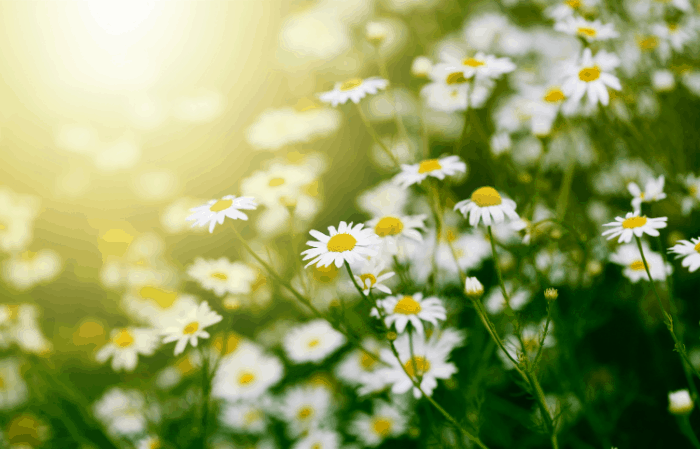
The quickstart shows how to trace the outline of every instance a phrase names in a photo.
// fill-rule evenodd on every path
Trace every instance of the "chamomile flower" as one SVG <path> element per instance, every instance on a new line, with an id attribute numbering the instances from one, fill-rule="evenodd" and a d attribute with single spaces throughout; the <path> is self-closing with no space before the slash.
<path id="1" fill-rule="evenodd" d="M 151 329 L 137 328 L 122 328 L 113 330 L 111 336 L 110 341 L 99 350 L 95 356 L 98 362 L 103 363 L 112 357 L 112 369 L 118 371 L 123 369 L 126 371 L 133 371 L 137 364 L 139 354 L 147 356 L 153 355 L 159 343 L 157 332 Z"/>
<path id="2" fill-rule="evenodd" d="M 148 436 L 136 442 L 136 449 L 158 449 L 162 447 L 162 441 L 156 436 Z"/>
<path id="3" fill-rule="evenodd" d="M 367 352 L 360 349 L 355 349 L 346 354 L 336 367 L 335 372 L 337 377 L 348 384 L 354 386 L 359 386 L 358 391 L 359 396 L 382 390 L 387 385 L 382 377 L 378 375 L 378 370 L 383 366 L 379 357 L 382 346 L 375 338 L 369 337 L 362 340 L 362 346 Z"/>
<path id="4" fill-rule="evenodd" d="M 646 216 L 640 216 L 639 211 L 627 213 L 624 219 L 620 217 L 616 217 L 614 222 L 602 225 L 604 226 L 614 227 L 602 233 L 603 237 L 607 235 L 608 240 L 619 236 L 618 243 L 629 243 L 633 236 L 640 237 L 645 233 L 651 236 L 659 236 L 659 230 L 667 226 L 667 217 L 649 218 Z"/>
<path id="5" fill-rule="evenodd" d="M 22 376 L 20 368 L 20 363 L 13 358 L 0 359 L 0 410 L 6 410 L 11 409 L 23 403 L 28 398 L 28 388 Z"/>
<path id="6" fill-rule="evenodd" d="M 375 289 L 387 294 L 391 294 L 391 291 L 383 282 L 393 277 L 396 273 L 392 272 L 388 272 L 381 274 L 384 270 L 386 265 L 381 259 L 371 258 L 364 261 L 362 268 L 353 273 L 355 280 L 362 289 L 364 294 L 368 295 L 371 290 Z"/>
<path id="7" fill-rule="evenodd" d="M 96 417 L 104 423 L 105 423 L 110 433 L 118 435 L 136 435 L 146 430 L 148 418 L 147 416 L 152 410 L 147 409 L 145 399 L 142 393 L 137 390 L 123 390 L 118 387 L 113 387 L 104 394 L 94 405 L 94 412 Z"/>
<path id="8" fill-rule="evenodd" d="M 249 343 L 237 349 L 233 354 L 222 361 L 214 377 L 211 396 L 232 401 L 243 399 L 248 400 L 256 399 L 281 380 L 284 370 L 282 362 L 276 357 L 263 354 L 257 347 Z"/>
<path id="9" fill-rule="evenodd" d="M 545 10 L 545 14 L 546 16 L 558 21 L 563 20 L 577 13 L 592 13 L 600 2 L 600 0 L 587 0 L 583 1 L 579 0 L 566 0 L 557 2 L 557 4 L 550 7 Z"/>
<path id="10" fill-rule="evenodd" d="M 210 334 L 203 329 L 221 321 L 223 317 L 211 309 L 207 302 L 203 301 L 198 307 L 193 308 L 182 317 L 174 318 L 168 324 L 162 332 L 163 336 L 163 343 L 169 343 L 177 340 L 175 348 L 174 355 L 178 355 L 183 352 L 188 342 L 195 348 L 198 343 L 198 338 L 209 338 Z"/>
<path id="11" fill-rule="evenodd" d="M 424 222 L 427 218 L 427 215 L 404 216 L 396 214 L 386 214 L 388 215 L 379 216 L 367 222 L 367 227 L 372 228 L 381 241 L 381 254 L 395 255 L 399 252 L 401 244 L 405 239 L 410 239 L 416 241 L 422 241 L 422 234 L 417 230 L 426 228 Z"/>
<path id="12" fill-rule="evenodd" d="M 437 159 L 428 159 L 423 161 L 418 164 L 401 164 L 402 171 L 393 178 L 394 182 L 404 188 L 414 184 L 419 184 L 429 176 L 434 177 L 440 180 L 444 180 L 446 176 L 454 176 L 460 173 L 466 173 L 467 167 L 465 163 L 457 156 L 449 156 Z"/>
<path id="13" fill-rule="evenodd" d="M 315 264 L 319 267 L 327 266 L 333 264 L 339 268 L 343 266 L 344 262 L 353 263 L 369 256 L 376 256 L 377 252 L 375 248 L 378 243 L 378 239 L 372 229 L 367 228 L 363 229 L 364 224 L 358 224 L 353 227 L 353 223 L 348 224 L 342 220 L 337 228 L 330 226 L 328 236 L 313 229 L 309 233 L 319 241 L 307 241 L 307 245 L 314 247 L 300 253 L 305 256 L 303 260 L 312 259 L 305 267 Z"/>
<path id="14" fill-rule="evenodd" d="M 514 201 L 507 198 L 503 198 L 494 188 L 486 186 L 480 188 L 473 192 L 470 198 L 459 202 L 455 205 L 454 210 L 458 210 L 464 215 L 465 219 L 469 217 L 469 224 L 476 227 L 481 219 L 484 224 L 488 226 L 501 223 L 505 221 L 506 217 L 510 219 L 515 220 L 519 218 L 515 211 L 516 205 Z"/>
<path id="15" fill-rule="evenodd" d="M 503 75 L 514 71 L 516 66 L 508 57 L 498 58 L 492 55 L 487 55 L 481 52 L 477 52 L 474 56 L 468 57 L 457 57 L 457 55 L 447 53 L 443 55 L 445 62 L 459 69 L 462 73 L 464 78 L 469 79 L 474 78 L 476 81 L 498 79 Z"/>
<path id="16" fill-rule="evenodd" d="M 292 447 L 292 449 L 340 449 L 341 445 L 341 437 L 337 432 L 329 430 L 315 429 L 303 438 L 297 441 Z"/>
<path id="17" fill-rule="evenodd" d="M 641 256 L 638 248 L 636 244 L 626 244 L 617 248 L 616 252 L 610 255 L 610 261 L 623 267 L 623 275 L 633 283 L 643 280 L 648 281 L 648 276 Z M 654 281 L 663 281 L 672 271 L 672 267 L 669 263 L 664 263 L 662 256 L 658 253 L 651 251 L 645 241 L 642 246 L 651 276 Z"/>
<path id="18" fill-rule="evenodd" d="M 599 20 L 590 21 L 578 16 L 571 16 L 555 24 L 554 30 L 581 37 L 589 42 L 606 40 L 618 37 L 619 33 L 616 32 L 612 23 L 604 24 Z"/>
<path id="19" fill-rule="evenodd" d="M 666 198 L 666 194 L 663 192 L 664 188 L 665 179 L 662 174 L 658 179 L 649 179 L 645 184 L 643 192 L 635 182 L 630 182 L 627 187 L 629 192 L 633 196 L 632 203 L 633 209 L 636 211 L 641 211 L 641 204 L 644 202 L 649 202 L 658 201 Z"/>
<path id="20" fill-rule="evenodd" d="M 334 89 L 319 95 L 319 99 L 325 103 L 329 103 L 334 107 L 340 104 L 344 104 L 349 100 L 356 104 L 368 94 L 375 94 L 380 90 L 386 89 L 389 83 L 388 80 L 375 77 L 365 79 L 355 78 L 347 80 L 341 83 L 336 83 Z"/>
<path id="21" fill-rule="evenodd" d="M 700 201 L 700 178 L 691 173 L 679 177 L 680 181 L 685 187 L 687 192 L 681 200 L 681 211 L 682 215 L 687 216 L 697 205 Z"/>
<path id="22" fill-rule="evenodd" d="M 333 405 L 331 394 L 327 388 L 319 386 L 304 386 L 302 387 L 294 387 L 286 391 L 278 407 L 278 411 L 281 418 L 287 425 L 288 434 L 293 437 L 297 436 L 312 429 L 319 427 L 322 423 L 330 421 L 332 418 Z"/>
<path id="23" fill-rule="evenodd" d="M 570 99 L 566 101 L 571 105 L 578 104 L 583 97 L 587 94 L 588 102 L 592 106 L 599 103 L 607 107 L 610 98 L 608 88 L 619 91 L 622 87 L 618 78 L 609 72 L 618 66 L 620 62 L 618 57 L 601 49 L 594 57 L 590 49 L 586 47 L 580 60 L 571 62 L 565 70 L 565 80 L 562 86 L 563 93 Z"/>
<path id="24" fill-rule="evenodd" d="M 47 249 L 43 249 L 36 252 L 26 251 L 19 255 L 14 255 L 2 262 L 2 276 L 4 280 L 18 290 L 26 290 L 40 284 L 50 282 L 58 276 L 62 268 L 62 262 L 60 257 L 55 251 Z"/>
<path id="25" fill-rule="evenodd" d="M 349 432 L 353 434 L 367 447 L 375 447 L 382 443 L 386 439 L 399 437 L 407 431 L 408 419 L 405 415 L 405 411 L 398 409 L 396 406 L 388 404 L 382 401 L 376 401 L 374 407 L 374 411 L 371 415 L 366 413 L 357 413 L 349 428 Z"/>
<path id="26" fill-rule="evenodd" d="M 424 326 L 422 321 L 426 321 L 431 323 L 437 327 L 437 320 L 444 321 L 446 318 L 446 311 L 440 299 L 433 297 L 423 298 L 423 293 L 417 293 L 410 295 L 390 296 L 378 302 L 378 306 L 381 307 L 385 314 L 385 323 L 388 328 L 394 323 L 397 332 L 402 333 L 410 322 L 419 334 L 424 334 Z M 379 318 L 380 314 L 375 307 L 371 312 L 371 316 Z"/>
<path id="27" fill-rule="evenodd" d="M 208 260 L 200 258 L 196 258 L 194 264 L 188 267 L 187 271 L 188 275 L 197 280 L 204 289 L 212 291 L 218 296 L 223 296 L 226 294 L 247 294 L 251 292 L 251 286 L 255 281 L 257 277 L 256 271 L 244 263 L 236 261 L 232 263 L 226 257 L 222 257 L 216 260 Z"/>
<path id="28" fill-rule="evenodd" d="M 187 219 L 187 221 L 194 221 L 191 227 L 209 225 L 209 232 L 212 233 L 217 223 L 222 225 L 226 216 L 232 219 L 248 220 L 248 216 L 240 210 L 254 210 L 258 207 L 255 199 L 251 197 L 237 197 L 233 195 L 227 195 L 222 198 L 217 200 L 211 200 L 204 205 L 196 207 L 191 209 L 192 214 Z"/>
<path id="29" fill-rule="evenodd" d="M 290 330 L 286 336 L 283 345 L 288 358 L 294 363 L 298 364 L 308 362 L 319 363 L 325 359 L 339 348 L 344 345 L 346 341 L 345 336 L 336 330 L 325 320 L 321 319 L 317 319 L 298 326 Z"/>
<path id="30" fill-rule="evenodd" d="M 681 240 L 667 251 L 677 254 L 676 258 L 683 258 L 682 266 L 688 268 L 689 272 L 695 272 L 700 266 L 700 238 L 691 238 L 691 241 Z"/>
<path id="31" fill-rule="evenodd" d="M 262 401 L 248 402 L 239 402 L 225 405 L 220 416 L 220 420 L 223 425 L 237 432 L 253 434 L 261 434 L 265 433 L 267 426 L 266 412 L 265 408 L 269 406 L 269 399 L 265 396 Z"/>

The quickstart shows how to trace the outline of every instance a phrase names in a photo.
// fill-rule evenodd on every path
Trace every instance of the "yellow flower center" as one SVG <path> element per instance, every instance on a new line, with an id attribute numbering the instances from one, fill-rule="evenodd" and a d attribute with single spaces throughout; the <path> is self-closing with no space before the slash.
<path id="1" fill-rule="evenodd" d="M 658 45 L 658 38 L 654 36 L 648 36 L 640 38 L 637 41 L 638 45 L 642 50 L 649 51 L 655 49 Z"/>
<path id="2" fill-rule="evenodd" d="M 368 274 L 364 274 L 360 275 L 361 282 L 362 286 L 366 285 L 365 281 L 368 280 L 370 281 L 370 286 L 372 286 L 376 283 L 377 279 L 376 278 L 373 274 L 369 273 Z"/>
<path id="3" fill-rule="evenodd" d="M 309 349 L 314 348 L 320 344 L 320 340 L 316 338 L 311 340 L 310 340 L 307 345 Z"/>
<path id="4" fill-rule="evenodd" d="M 351 90 L 361 85 L 363 81 L 363 80 L 359 78 L 355 78 L 346 81 L 341 84 L 340 89 L 342 91 L 346 91 Z"/>
<path id="5" fill-rule="evenodd" d="M 175 367 L 184 375 L 186 375 L 194 371 L 195 367 L 189 357 L 190 356 L 186 356 L 179 360 L 175 363 Z"/>
<path id="6" fill-rule="evenodd" d="M 262 417 L 262 413 L 258 410 L 250 410 L 244 415 L 244 419 L 245 423 L 249 425 L 261 419 Z"/>
<path id="7" fill-rule="evenodd" d="M 280 177 L 278 177 L 270 179 L 269 184 L 268 182 L 269 187 L 275 187 L 283 185 L 285 182 L 285 180 L 284 179 Z"/>
<path id="8" fill-rule="evenodd" d="M 309 406 L 305 406 L 298 410 L 297 417 L 300 420 L 305 420 L 309 418 L 314 414 L 314 410 L 313 408 Z"/>
<path id="9" fill-rule="evenodd" d="M 446 84 L 448 85 L 461 84 L 467 82 L 467 79 L 464 77 L 462 72 L 454 72 L 447 75 L 446 80 Z"/>
<path id="10" fill-rule="evenodd" d="M 249 384 L 254 381 L 256 377 L 253 373 L 249 372 L 244 372 L 239 376 L 238 381 L 239 385 L 240 385 L 244 386 Z"/>
<path id="11" fill-rule="evenodd" d="M 18 317 L 19 313 L 20 305 L 16 304 L 11 304 L 6 306 L 8 311 L 8 315 L 9 320 L 16 320 Z"/>
<path id="12" fill-rule="evenodd" d="M 465 58 L 462 62 L 462 64 L 471 67 L 479 67 L 484 65 L 486 64 L 482 61 L 472 57 L 468 58 Z"/>
<path id="13" fill-rule="evenodd" d="M 694 249 L 695 251 L 700 253 L 700 242 L 698 242 L 694 247 Z"/>
<path id="14" fill-rule="evenodd" d="M 6 383 L 2 376 L 0 376 L 0 391 L 6 390 L 5 389 Z"/>
<path id="15" fill-rule="evenodd" d="M 594 37 L 597 35 L 597 31 L 593 28 L 587 27 L 578 27 L 577 32 L 581 35 L 583 35 L 589 37 Z"/>
<path id="16" fill-rule="evenodd" d="M 178 296 L 176 292 L 166 290 L 155 287 L 149 286 L 145 286 L 139 290 L 139 294 L 142 298 L 146 299 L 150 299 L 156 302 L 161 308 L 166 309 L 171 307 L 174 303 Z"/>
<path id="17" fill-rule="evenodd" d="M 634 216 L 624 220 L 622 223 L 622 227 L 626 229 L 631 229 L 640 227 L 644 226 L 647 222 L 647 216 Z"/>
<path id="18" fill-rule="evenodd" d="M 375 232 L 378 236 L 383 237 L 400 234 L 404 227 L 402 222 L 399 218 L 393 217 L 383 217 L 375 226 Z"/>
<path id="19" fill-rule="evenodd" d="M 635 271 L 642 271 L 646 269 L 642 260 L 636 260 L 630 264 L 629 267 L 631 269 Z"/>
<path id="20" fill-rule="evenodd" d="M 539 345 L 539 342 L 537 338 L 533 336 L 534 337 L 527 338 L 523 337 L 524 350 L 527 352 L 533 352 L 537 350 Z"/>
<path id="21" fill-rule="evenodd" d="M 581 5 L 581 1 L 579 0 L 568 0 L 564 2 L 564 3 L 573 9 L 576 9 L 580 7 Z"/>
<path id="22" fill-rule="evenodd" d="M 114 344 L 121 348 L 126 348 L 130 346 L 134 343 L 134 339 L 127 329 L 122 329 L 114 336 L 113 341 Z"/>
<path id="23" fill-rule="evenodd" d="M 487 207 L 496 206 L 502 204 L 502 200 L 500 195 L 494 188 L 486 186 L 487 187 L 482 187 L 473 192 L 471 196 L 471 200 L 479 207 Z"/>
<path id="24" fill-rule="evenodd" d="M 352 235 L 345 233 L 337 234 L 330 238 L 327 244 L 327 249 L 331 252 L 340 252 L 349 251 L 353 249 L 356 245 L 357 241 Z"/>
<path id="25" fill-rule="evenodd" d="M 361 368 L 365 371 L 372 371 L 374 367 L 377 363 L 377 359 L 364 352 L 361 352 L 360 359 L 360 364 Z"/>
<path id="26" fill-rule="evenodd" d="M 199 327 L 199 323 L 195 321 L 190 323 L 183 329 L 183 334 L 188 335 L 194 334 L 194 333 L 198 331 Z"/>
<path id="27" fill-rule="evenodd" d="M 217 212 L 225 210 L 229 208 L 233 204 L 233 200 L 229 199 L 220 199 L 222 200 L 218 200 L 215 204 L 210 207 L 210 211 L 215 212 Z"/>
<path id="28" fill-rule="evenodd" d="M 698 188 L 695 186 L 691 186 L 687 188 L 690 195 L 695 196 L 698 192 Z"/>
<path id="29" fill-rule="evenodd" d="M 219 280 L 224 281 L 228 280 L 228 276 L 224 273 L 220 272 L 215 272 L 211 274 L 210 277 Z"/>
<path id="30" fill-rule="evenodd" d="M 442 232 L 441 231 L 440 239 L 449 242 L 454 242 L 457 238 L 458 234 L 454 228 L 448 228 Z"/>
<path id="31" fill-rule="evenodd" d="M 404 367 L 406 371 L 410 377 L 420 377 L 427 373 L 430 369 L 430 362 L 425 358 L 421 356 L 414 356 L 405 363 Z"/>
<path id="32" fill-rule="evenodd" d="M 390 434 L 392 426 L 392 420 L 385 418 L 377 418 L 372 422 L 372 427 L 375 433 L 382 437 L 386 437 Z"/>
<path id="33" fill-rule="evenodd" d="M 220 335 L 215 338 L 212 343 L 213 348 L 218 352 L 223 355 L 227 355 L 233 353 L 238 347 L 241 341 L 241 337 L 234 332 L 230 332 L 227 337 Z"/>
<path id="34" fill-rule="evenodd" d="M 430 172 L 441 169 L 442 167 L 438 159 L 428 159 L 420 163 L 418 173 L 422 174 Z"/>
<path id="35" fill-rule="evenodd" d="M 597 80 L 600 76 L 601 72 L 598 67 L 594 66 L 594 67 L 583 68 L 579 73 L 579 80 L 586 82 L 591 82 Z"/>
<path id="36" fill-rule="evenodd" d="M 329 283 L 333 281 L 339 275 L 339 270 L 333 263 L 328 266 L 324 267 L 313 266 L 312 269 L 313 278 L 317 281 L 323 283 Z"/>
<path id="37" fill-rule="evenodd" d="M 406 295 L 395 305 L 393 313 L 397 313 L 405 315 L 413 315 L 417 314 L 421 311 L 421 307 L 419 303 L 414 300 L 412 296 Z"/>
<path id="38" fill-rule="evenodd" d="M 548 90 L 545 95 L 544 98 L 545 101 L 551 103 L 557 103 L 565 99 L 565 97 L 561 89 L 557 87 Z"/>
<path id="39" fill-rule="evenodd" d="M 674 23 L 669 23 L 668 26 L 669 32 L 674 33 L 678 30 L 678 24 Z"/>
<path id="40" fill-rule="evenodd" d="M 161 443 L 159 439 L 156 439 L 152 441 L 149 446 L 149 449 L 159 449 L 162 447 Z"/>

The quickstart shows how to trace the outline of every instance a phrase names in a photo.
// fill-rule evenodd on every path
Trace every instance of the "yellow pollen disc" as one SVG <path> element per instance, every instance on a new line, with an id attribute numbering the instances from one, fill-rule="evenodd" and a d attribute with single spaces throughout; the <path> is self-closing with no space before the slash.
<path id="1" fill-rule="evenodd" d="M 218 200 L 215 204 L 210 207 L 210 211 L 215 212 L 217 212 L 225 210 L 229 208 L 233 204 L 233 200 L 229 199 L 221 199 L 223 200 Z"/>
<path id="2" fill-rule="evenodd" d="M 676 32 L 678 28 L 678 24 L 674 23 L 670 23 L 672 24 L 668 24 L 668 28 L 671 33 L 672 33 Z"/>
<path id="3" fill-rule="evenodd" d="M 186 375 L 194 371 L 195 368 L 190 359 L 190 358 L 186 356 L 181 359 L 175 363 L 175 367 L 184 375 Z"/>
<path id="4" fill-rule="evenodd" d="M 376 278 L 373 274 L 369 273 L 371 274 L 364 274 L 360 275 L 360 277 L 362 285 L 363 286 L 365 285 L 365 281 L 369 279 L 370 283 L 370 286 L 372 286 L 376 283 L 377 279 Z"/>
<path id="5" fill-rule="evenodd" d="M 454 242 L 457 238 L 457 234 L 454 229 L 450 228 L 448 228 L 441 237 L 448 242 Z"/>
<path id="6" fill-rule="evenodd" d="M 0 391 L 5 389 L 6 382 L 4 380 L 0 375 Z"/>
<path id="7" fill-rule="evenodd" d="M 580 7 L 581 5 L 581 1 L 579 0 L 568 0 L 564 2 L 564 3 L 573 9 L 576 9 Z"/>
<path id="8" fill-rule="evenodd" d="M 655 49 L 658 45 L 658 38 L 654 36 L 648 36 L 640 38 L 639 38 L 637 42 L 640 49 L 648 51 L 651 50 Z"/>
<path id="9" fill-rule="evenodd" d="M 484 65 L 486 64 L 482 61 L 478 60 L 474 58 L 465 58 L 462 62 L 462 64 L 467 66 L 474 67 L 479 67 Z"/>
<path id="10" fill-rule="evenodd" d="M 700 253 L 700 242 L 694 246 L 694 249 L 695 251 Z"/>
<path id="11" fill-rule="evenodd" d="M 199 328 L 199 323 L 195 321 L 190 323 L 183 329 L 183 333 L 187 335 L 190 335 L 196 333 Z"/>
<path id="12" fill-rule="evenodd" d="M 310 406 L 306 406 L 298 410 L 297 417 L 298 419 L 303 420 L 307 419 L 310 417 L 314 414 L 314 410 Z"/>
<path id="13" fill-rule="evenodd" d="M 333 263 L 328 266 L 324 267 L 312 266 L 312 273 L 314 280 L 323 283 L 329 283 L 333 281 L 339 275 L 339 270 Z"/>
<path id="14" fill-rule="evenodd" d="M 104 333 L 104 329 L 101 324 L 93 321 L 89 321 L 82 323 L 78 330 L 78 335 L 79 337 L 88 339 L 100 336 Z"/>
<path id="15" fill-rule="evenodd" d="M 239 385 L 247 385 L 254 381 L 256 377 L 255 375 L 249 372 L 244 372 L 239 376 L 238 381 Z"/>
<path id="16" fill-rule="evenodd" d="M 244 416 L 244 420 L 246 424 L 251 424 L 256 421 L 260 420 L 262 417 L 262 413 L 258 410 L 252 410 L 247 412 Z"/>
<path id="17" fill-rule="evenodd" d="M 364 352 L 363 351 L 360 357 L 360 364 L 363 370 L 368 371 L 372 371 L 377 362 L 377 360 L 368 354 Z"/>
<path id="18" fill-rule="evenodd" d="M 126 348 L 132 345 L 134 341 L 134 339 L 127 329 L 122 329 L 114 336 L 113 341 L 114 344 L 121 348 Z"/>
<path id="19" fill-rule="evenodd" d="M 375 226 L 375 232 L 378 236 L 383 237 L 400 234 L 403 229 L 403 224 L 401 220 L 397 218 L 393 217 L 383 217 Z"/>
<path id="20" fill-rule="evenodd" d="M 697 194 L 698 190 L 699 189 L 695 186 L 690 186 L 688 189 L 689 194 L 695 196 Z"/>
<path id="21" fill-rule="evenodd" d="M 479 207 L 487 207 L 496 206 L 502 204 L 502 200 L 500 195 L 494 188 L 486 186 L 487 187 L 482 187 L 473 192 L 471 196 L 471 200 Z"/>
<path id="22" fill-rule="evenodd" d="M 421 174 L 430 172 L 441 169 L 442 167 L 438 159 L 430 159 L 420 162 L 418 173 Z"/>
<path id="23" fill-rule="evenodd" d="M 419 303 L 413 299 L 413 297 L 408 295 L 403 297 L 400 301 L 398 301 L 394 308 L 393 313 L 397 313 L 405 315 L 413 315 L 417 314 L 421 311 L 421 307 Z"/>
<path id="24" fill-rule="evenodd" d="M 636 260 L 630 264 L 629 268 L 636 271 L 641 271 L 646 269 L 642 260 Z"/>
<path id="25" fill-rule="evenodd" d="M 210 275 L 212 278 L 224 281 L 228 280 L 228 276 L 224 273 L 220 272 L 215 272 Z"/>
<path id="26" fill-rule="evenodd" d="M 421 356 L 414 356 L 405 363 L 404 367 L 410 377 L 418 377 L 422 376 L 430 370 L 430 365 L 429 361 L 425 358 Z"/>
<path id="27" fill-rule="evenodd" d="M 622 223 L 622 227 L 626 229 L 630 229 L 637 228 L 643 226 L 647 223 L 647 216 L 634 216 L 624 220 Z"/>
<path id="28" fill-rule="evenodd" d="M 386 418 L 378 418 L 374 420 L 372 425 L 374 432 L 382 437 L 386 437 L 390 434 L 392 426 L 392 421 Z"/>
<path id="29" fill-rule="evenodd" d="M 280 177 L 278 177 L 270 179 L 269 184 L 268 182 L 269 187 L 275 187 L 283 185 L 285 182 L 285 180 L 284 179 Z"/>
<path id="30" fill-rule="evenodd" d="M 546 93 L 544 97 L 544 101 L 551 103 L 557 103 L 565 99 L 565 97 L 561 89 L 557 88 L 550 88 Z"/>
<path id="31" fill-rule="evenodd" d="M 597 35 L 597 31 L 593 28 L 587 27 L 579 27 L 577 30 L 578 33 L 585 36 L 590 37 L 594 37 Z"/>
<path id="32" fill-rule="evenodd" d="M 6 225 L 1 222 L 0 223 L 0 230 L 2 230 L 6 229 Z"/>
<path id="33" fill-rule="evenodd" d="M 176 292 L 166 290 L 155 287 L 150 286 L 146 286 L 140 289 L 139 294 L 142 298 L 146 299 L 150 299 L 156 302 L 161 308 L 166 309 L 173 305 L 178 296 Z"/>
<path id="34" fill-rule="evenodd" d="M 152 441 L 149 446 L 149 449 L 160 449 L 162 446 L 160 440 L 156 439 L 157 440 Z"/>
<path id="35" fill-rule="evenodd" d="M 586 82 L 591 82 L 597 80 L 600 76 L 601 72 L 599 68 L 594 66 L 594 67 L 583 68 L 579 73 L 579 80 Z"/>
<path id="36" fill-rule="evenodd" d="M 8 310 L 9 318 L 11 320 L 16 320 L 18 317 L 19 311 L 19 307 L 21 307 L 17 304 L 11 304 L 13 305 L 8 305 L 6 306 Z"/>
<path id="37" fill-rule="evenodd" d="M 308 342 L 307 346 L 310 348 L 313 348 L 319 345 L 320 344 L 320 340 L 318 339 L 312 339 L 312 340 Z"/>
<path id="38" fill-rule="evenodd" d="M 466 82 L 467 81 L 462 72 L 453 72 L 448 75 L 445 80 L 447 85 L 461 84 Z"/>
<path id="39" fill-rule="evenodd" d="M 340 89 L 342 91 L 346 91 L 351 90 L 361 85 L 363 81 L 363 80 L 358 78 L 354 78 L 346 81 L 341 84 Z"/>
<path id="40" fill-rule="evenodd" d="M 330 238 L 327 244 L 327 249 L 331 252 L 340 252 L 349 251 L 353 249 L 357 244 L 357 240 L 350 234 L 343 233 L 341 234 L 337 234 Z"/>

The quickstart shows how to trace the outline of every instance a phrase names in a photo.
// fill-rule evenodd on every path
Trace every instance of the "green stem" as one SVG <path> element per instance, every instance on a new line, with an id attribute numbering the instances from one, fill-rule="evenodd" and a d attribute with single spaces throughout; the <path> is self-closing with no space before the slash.
<path id="1" fill-rule="evenodd" d="M 370 123 L 368 119 L 364 113 L 359 103 L 356 104 L 359 115 L 360 115 L 364 125 L 376 143 L 378 144 L 391 160 L 397 169 L 400 169 L 400 163 L 396 157 L 387 146 L 383 143 Z"/>
<path id="2" fill-rule="evenodd" d="M 682 432 L 688 439 L 696 449 L 700 449 L 700 442 L 696 436 L 690 424 L 689 415 L 685 415 L 681 416 L 678 416 L 679 427 L 680 427 Z"/>
<path id="3" fill-rule="evenodd" d="M 400 116 L 397 105 L 397 101 L 395 91 L 391 82 L 389 82 L 389 89 L 392 99 L 394 110 L 394 118 L 397 129 L 401 137 L 408 146 L 410 144 L 405 126 L 404 126 L 402 117 Z M 375 47 L 378 58 L 378 64 L 381 75 L 388 81 L 390 81 L 385 59 L 378 45 Z"/>

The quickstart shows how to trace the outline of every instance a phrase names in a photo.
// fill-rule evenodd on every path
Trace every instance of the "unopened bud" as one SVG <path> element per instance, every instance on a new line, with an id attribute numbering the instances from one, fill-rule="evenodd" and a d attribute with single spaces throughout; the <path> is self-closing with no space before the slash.
<path id="1" fill-rule="evenodd" d="M 386 23 L 376 22 L 369 22 L 366 24 L 365 33 L 366 38 L 372 45 L 380 45 L 386 38 L 389 32 L 389 28 Z"/>
<path id="2" fill-rule="evenodd" d="M 669 393 L 669 412 L 675 415 L 687 415 L 692 411 L 694 407 L 694 403 L 687 389 L 685 389 Z"/>
<path id="3" fill-rule="evenodd" d="M 393 341 L 396 340 L 397 336 L 396 332 L 390 331 L 388 333 L 387 331 L 386 337 L 389 341 Z"/>
<path id="4" fill-rule="evenodd" d="M 557 299 L 558 297 L 558 290 L 554 288 L 547 288 L 544 293 L 545 299 L 549 301 L 553 301 Z"/>
<path id="5" fill-rule="evenodd" d="M 467 277 L 465 284 L 465 291 L 468 297 L 476 299 L 480 298 L 484 292 L 484 287 L 476 277 Z"/>

